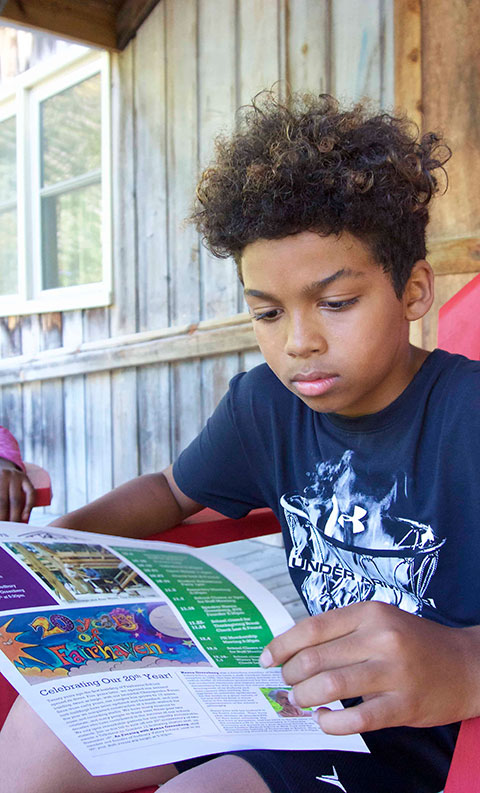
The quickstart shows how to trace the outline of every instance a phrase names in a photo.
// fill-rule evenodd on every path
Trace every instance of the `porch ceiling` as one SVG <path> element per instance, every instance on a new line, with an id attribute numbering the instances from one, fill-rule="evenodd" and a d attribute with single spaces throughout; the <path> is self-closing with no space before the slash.
<path id="1" fill-rule="evenodd" d="M 81 43 L 113 50 L 122 50 L 134 35 L 139 27 L 160 0 L 0 0 L 0 25 L 3 21 L 17 25 L 40 30 Z"/>

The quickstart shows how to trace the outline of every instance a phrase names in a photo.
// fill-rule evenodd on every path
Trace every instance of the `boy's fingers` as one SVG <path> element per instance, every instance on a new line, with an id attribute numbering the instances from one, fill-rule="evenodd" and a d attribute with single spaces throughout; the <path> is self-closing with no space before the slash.
<path id="1" fill-rule="evenodd" d="M 384 678 L 384 668 L 381 662 L 367 661 L 329 670 L 313 676 L 308 679 L 294 685 L 292 692 L 294 704 L 304 708 L 319 705 L 324 705 L 337 700 L 353 699 L 359 697 L 377 696 L 386 687 L 387 682 Z M 286 684 L 291 683 L 283 673 Z"/>
<path id="2" fill-rule="evenodd" d="M 395 716 L 395 705 L 392 697 L 387 694 L 381 694 L 350 708 L 331 710 L 327 708 L 321 708 L 314 713 L 313 717 L 325 733 L 333 735 L 347 735 L 357 733 L 363 733 L 383 728 L 386 724 L 393 726 L 401 723 Z"/>
<path id="3" fill-rule="evenodd" d="M 367 641 L 364 641 L 360 632 L 353 632 L 336 639 L 302 649 L 282 665 L 282 676 L 287 684 L 294 685 L 307 680 L 320 673 L 330 670 L 334 670 L 368 661 L 372 654 Z"/>
<path id="4" fill-rule="evenodd" d="M 358 627 L 358 611 L 354 605 L 345 608 L 306 618 L 282 634 L 276 637 L 269 643 L 260 657 L 260 665 L 269 666 L 282 664 L 302 649 L 324 643 L 348 634 Z"/>

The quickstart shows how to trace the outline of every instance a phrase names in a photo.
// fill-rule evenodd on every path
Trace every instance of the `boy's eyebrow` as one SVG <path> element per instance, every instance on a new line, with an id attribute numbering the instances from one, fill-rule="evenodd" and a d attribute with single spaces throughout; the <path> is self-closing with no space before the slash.
<path id="1" fill-rule="evenodd" d="M 337 280 L 343 277 L 363 277 L 365 273 L 349 268 L 342 268 L 323 279 L 314 282 L 306 286 L 302 291 L 306 294 L 318 292 Z M 259 290 L 244 288 L 244 295 L 254 297 L 270 300 L 276 300 L 275 296 Z"/>
<path id="2" fill-rule="evenodd" d="M 302 291 L 306 294 L 308 294 L 322 290 L 327 286 L 341 278 L 346 277 L 363 277 L 365 274 L 361 271 L 354 270 L 348 267 L 346 268 L 342 268 L 326 278 L 314 282 L 306 286 Z"/>

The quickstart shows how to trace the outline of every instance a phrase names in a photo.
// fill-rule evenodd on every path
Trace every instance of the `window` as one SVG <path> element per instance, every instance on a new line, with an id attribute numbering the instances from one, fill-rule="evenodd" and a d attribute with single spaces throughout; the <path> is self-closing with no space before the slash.
<path id="1" fill-rule="evenodd" d="M 16 92 L 0 99 L 0 315 L 90 307 L 108 304 L 111 300 L 111 269 L 109 75 L 108 55 L 95 53 L 73 60 L 56 68 L 35 67 L 17 78 Z"/>

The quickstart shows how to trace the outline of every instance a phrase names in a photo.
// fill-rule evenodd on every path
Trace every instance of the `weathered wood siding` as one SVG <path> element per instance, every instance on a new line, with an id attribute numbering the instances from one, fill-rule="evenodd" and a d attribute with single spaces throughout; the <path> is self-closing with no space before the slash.
<path id="1" fill-rule="evenodd" d="M 438 309 L 480 271 L 480 207 L 478 189 L 480 166 L 478 155 L 480 144 L 480 121 L 477 108 L 480 89 L 480 52 L 476 33 L 480 25 L 480 4 L 457 0 L 395 0 L 394 9 L 395 47 L 395 88 L 396 104 L 408 112 L 422 131 L 438 130 L 445 135 L 454 155 L 446 165 L 449 177 L 448 191 L 433 202 L 428 230 L 428 258 L 435 272 L 435 300 L 432 308 L 425 318 L 417 323 L 411 338 L 419 345 L 432 350 L 437 344 Z M 447 24 L 439 24 L 439 20 L 445 20 Z"/>
<path id="2" fill-rule="evenodd" d="M 185 224 L 200 167 L 208 162 L 215 133 L 233 128 L 235 109 L 262 89 L 278 83 L 277 90 L 284 91 L 287 82 L 294 90 L 329 91 L 347 99 L 368 95 L 385 107 L 393 106 L 393 0 L 161 0 L 124 53 L 112 57 L 112 90 L 114 229 L 114 304 L 109 308 L 1 320 L 1 421 L 15 432 L 28 459 L 46 465 L 52 477 L 54 492 L 53 513 L 73 509 L 137 474 L 163 468 L 199 430 L 237 371 L 254 366 L 260 359 L 246 321 L 233 263 L 215 260 L 200 245 L 195 231 Z"/>

